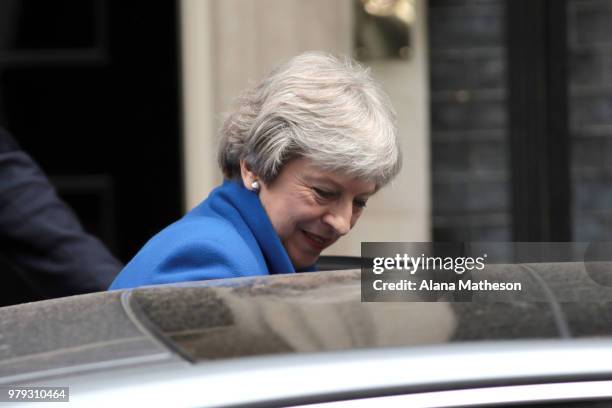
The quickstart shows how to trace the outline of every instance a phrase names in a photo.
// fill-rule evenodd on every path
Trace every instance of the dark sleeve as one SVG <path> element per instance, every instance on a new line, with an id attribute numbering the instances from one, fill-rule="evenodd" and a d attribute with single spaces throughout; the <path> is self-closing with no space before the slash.
<path id="1" fill-rule="evenodd" d="M 122 266 L 98 240 L 84 231 L 75 215 L 67 205 L 59 199 L 49 181 L 30 156 L 21 150 L 9 134 L 0 128 L 0 254 L 11 262 L 24 280 L 37 292 L 44 296 L 55 297 L 105 290 L 112 281 Z"/>

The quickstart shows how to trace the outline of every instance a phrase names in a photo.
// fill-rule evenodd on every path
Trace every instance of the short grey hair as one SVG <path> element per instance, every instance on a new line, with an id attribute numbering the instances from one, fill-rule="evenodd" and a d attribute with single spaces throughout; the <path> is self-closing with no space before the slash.
<path id="1" fill-rule="evenodd" d="M 272 182 L 289 160 L 300 157 L 309 159 L 317 166 L 327 171 L 340 172 L 349 176 L 374 181 L 378 189 L 383 186 L 396 176 L 401 167 L 401 155 L 397 135 L 396 116 L 388 97 L 372 78 L 369 71 L 347 56 L 341 60 L 331 55 L 320 52 L 305 52 L 273 70 L 256 85 L 238 98 L 235 110 L 228 115 L 220 131 L 220 140 L 218 160 L 225 177 L 231 179 L 240 179 L 240 161 L 245 160 L 247 167 L 266 183 Z"/>

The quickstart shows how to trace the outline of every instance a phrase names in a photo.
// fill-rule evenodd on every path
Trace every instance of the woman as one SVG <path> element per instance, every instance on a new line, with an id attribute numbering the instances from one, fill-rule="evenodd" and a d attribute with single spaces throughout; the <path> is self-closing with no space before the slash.
<path id="1" fill-rule="evenodd" d="M 153 237 L 123 270 L 112 284 L 111 289 L 175 282 L 257 275 L 311 271 L 322 250 L 331 245 L 354 226 L 370 197 L 397 174 L 402 163 L 396 135 L 395 116 L 387 96 L 382 92 L 364 68 L 349 60 L 343 61 L 322 53 L 308 52 L 294 58 L 270 73 L 256 86 L 244 93 L 222 127 L 218 158 L 225 180 L 207 199 L 185 216 Z"/>

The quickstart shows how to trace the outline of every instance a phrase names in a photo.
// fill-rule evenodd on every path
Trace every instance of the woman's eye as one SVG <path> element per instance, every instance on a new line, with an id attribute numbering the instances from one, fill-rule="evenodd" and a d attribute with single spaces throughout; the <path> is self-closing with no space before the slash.
<path id="1" fill-rule="evenodd" d="M 355 200 L 354 203 L 355 207 L 362 209 L 366 207 L 367 201 L 365 200 Z"/>
<path id="2" fill-rule="evenodd" d="M 330 199 L 334 197 L 335 196 L 335 192 L 330 191 L 314 187 L 313 186 L 313 191 L 320 197 L 324 199 Z"/>

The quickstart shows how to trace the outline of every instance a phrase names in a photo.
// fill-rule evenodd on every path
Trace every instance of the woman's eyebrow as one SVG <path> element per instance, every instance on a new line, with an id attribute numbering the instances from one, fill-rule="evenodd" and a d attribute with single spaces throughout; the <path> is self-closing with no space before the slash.
<path id="1" fill-rule="evenodd" d="M 308 175 L 303 178 L 310 183 L 327 183 L 333 185 L 333 187 L 341 191 L 345 191 L 345 186 L 340 183 L 327 176 L 316 176 Z M 355 196 L 358 197 L 370 198 L 376 191 L 375 187 L 370 191 L 361 192 Z"/>
<path id="2" fill-rule="evenodd" d="M 327 176 L 315 176 L 310 175 L 303 177 L 310 182 L 329 184 L 333 185 L 334 187 L 339 189 L 343 189 L 343 188 L 342 184 L 337 182 L 331 178 Z"/>

